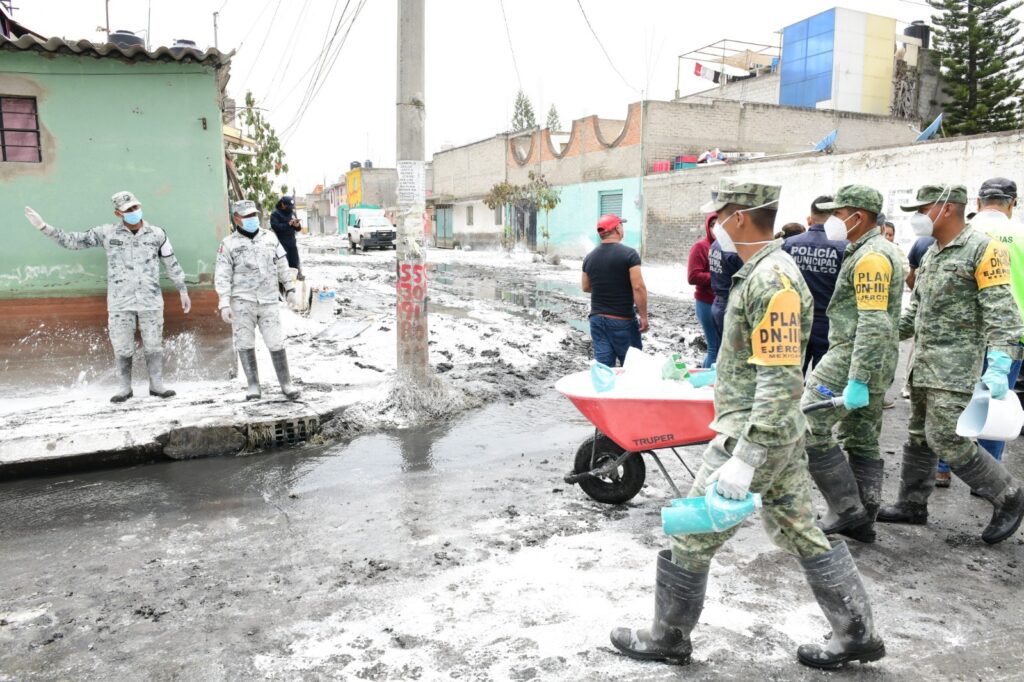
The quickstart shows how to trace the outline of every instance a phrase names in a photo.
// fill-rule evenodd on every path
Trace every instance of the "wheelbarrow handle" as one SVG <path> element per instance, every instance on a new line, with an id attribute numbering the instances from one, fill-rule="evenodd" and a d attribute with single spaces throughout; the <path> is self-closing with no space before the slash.
<path id="1" fill-rule="evenodd" d="M 837 408 L 844 406 L 844 400 L 842 396 L 836 397 L 802 406 L 801 409 L 804 414 L 820 410 Z"/>

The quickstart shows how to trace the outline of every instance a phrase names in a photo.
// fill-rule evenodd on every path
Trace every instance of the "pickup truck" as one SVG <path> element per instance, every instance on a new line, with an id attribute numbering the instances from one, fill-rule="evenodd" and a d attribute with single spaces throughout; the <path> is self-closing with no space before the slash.
<path id="1" fill-rule="evenodd" d="M 383 215 L 362 215 L 355 218 L 352 224 L 347 227 L 347 235 L 350 247 L 353 251 L 358 248 L 364 251 L 370 248 L 395 248 L 396 230 L 389 220 Z"/>

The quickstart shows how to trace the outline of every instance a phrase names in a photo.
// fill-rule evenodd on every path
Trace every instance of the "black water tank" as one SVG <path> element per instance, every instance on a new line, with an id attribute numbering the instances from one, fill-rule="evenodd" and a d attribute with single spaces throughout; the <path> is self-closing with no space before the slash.
<path id="1" fill-rule="evenodd" d="M 929 49 L 930 28 L 924 21 L 916 20 L 904 29 L 904 35 L 920 39 L 923 49 Z"/>
<path id="2" fill-rule="evenodd" d="M 175 39 L 173 45 L 169 48 L 171 53 L 176 56 L 180 55 L 186 51 L 184 50 L 194 50 L 199 51 L 195 41 L 186 39 Z"/>
<path id="3" fill-rule="evenodd" d="M 353 161 L 351 162 L 350 163 L 350 169 L 357 169 L 362 167 L 362 164 L 358 161 Z"/>
<path id="4" fill-rule="evenodd" d="M 373 168 L 373 164 L 371 160 L 366 160 L 364 164 L 364 167 L 368 169 L 372 169 Z"/>
<path id="5" fill-rule="evenodd" d="M 144 46 L 144 39 L 136 35 L 131 31 L 125 30 L 116 30 L 109 35 L 109 42 L 113 43 L 118 46 L 125 49 L 138 46 Z"/>

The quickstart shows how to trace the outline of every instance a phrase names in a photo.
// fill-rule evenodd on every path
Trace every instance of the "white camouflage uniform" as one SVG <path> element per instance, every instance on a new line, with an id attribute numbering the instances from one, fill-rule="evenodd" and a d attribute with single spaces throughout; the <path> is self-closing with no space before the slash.
<path id="1" fill-rule="evenodd" d="M 185 275 L 175 255 L 165 230 L 145 222 L 135 234 L 121 223 L 101 225 L 84 232 L 66 232 L 47 224 L 41 231 L 62 247 L 73 250 L 100 247 L 106 250 L 108 285 L 107 299 L 109 335 L 115 354 L 122 357 L 133 355 L 135 329 L 140 329 L 145 354 L 162 352 L 163 316 L 164 303 L 160 283 L 160 262 L 180 293 L 186 291 Z"/>
<path id="2" fill-rule="evenodd" d="M 252 350 L 255 346 L 255 329 L 258 325 L 266 346 L 273 352 L 283 349 L 284 340 L 279 318 L 279 282 L 288 292 L 294 289 L 285 251 L 274 234 L 261 228 L 251 239 L 236 230 L 223 240 L 218 251 L 215 273 L 215 286 L 219 299 L 219 309 L 230 306 L 233 315 L 232 322 L 233 337 L 236 350 Z"/>

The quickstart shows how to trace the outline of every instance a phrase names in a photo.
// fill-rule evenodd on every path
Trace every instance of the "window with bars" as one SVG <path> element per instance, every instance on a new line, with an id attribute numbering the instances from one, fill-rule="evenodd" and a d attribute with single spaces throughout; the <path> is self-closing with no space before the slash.
<path id="1" fill-rule="evenodd" d="M 503 206 L 499 205 L 494 210 L 494 225 L 502 225 L 504 221 L 503 220 Z"/>
<path id="2" fill-rule="evenodd" d="M 474 222 L 474 206 L 470 205 L 466 207 L 466 222 L 467 226 L 473 226 Z"/>
<path id="3" fill-rule="evenodd" d="M 0 96 L 0 162 L 24 162 L 37 163 L 41 162 L 41 152 L 40 137 L 36 103 L 36 99 L 31 97 L 16 97 Z"/>
<path id="4" fill-rule="evenodd" d="M 615 215 L 621 218 L 622 212 L 623 196 L 621 190 L 617 191 L 603 192 L 599 192 L 599 207 L 600 215 Z"/>

